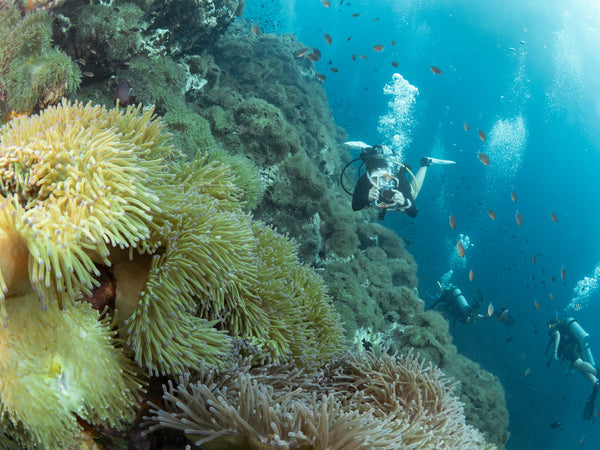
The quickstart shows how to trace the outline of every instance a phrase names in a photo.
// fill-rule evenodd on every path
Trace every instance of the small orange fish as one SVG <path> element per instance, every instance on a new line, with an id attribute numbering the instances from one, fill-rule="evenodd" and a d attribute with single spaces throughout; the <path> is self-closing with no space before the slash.
<path id="1" fill-rule="evenodd" d="M 478 134 L 480 138 L 483 142 L 485 142 L 487 138 L 485 133 L 481 130 L 478 130 Z"/>
<path id="2" fill-rule="evenodd" d="M 324 33 L 324 37 L 327 44 L 331 45 L 332 43 L 332 38 L 328 33 Z"/>
<path id="3" fill-rule="evenodd" d="M 600 409 L 598 410 L 597 410 L 595 415 L 596 419 L 600 419 Z"/>
<path id="4" fill-rule="evenodd" d="M 518 226 L 521 226 L 523 222 L 523 219 L 520 213 L 518 212 L 516 212 L 515 219 Z"/>
<path id="5" fill-rule="evenodd" d="M 496 215 L 494 211 L 490 209 L 488 209 L 487 212 L 489 216 L 492 220 L 496 220 Z"/>
<path id="6" fill-rule="evenodd" d="M 251 29 L 253 34 L 256 35 L 258 34 L 259 28 L 257 24 L 253 24 Z"/>
<path id="7" fill-rule="evenodd" d="M 330 1 L 328 0 L 322 0 L 322 3 L 324 7 L 329 8 L 331 5 Z"/>
<path id="8" fill-rule="evenodd" d="M 395 61 L 394 61 L 390 64 L 392 64 L 392 66 L 397 68 L 398 66 L 399 68 L 399 63 Z"/>
<path id="9" fill-rule="evenodd" d="M 489 163 L 489 157 L 484 153 L 480 153 L 482 152 L 478 153 L 478 158 L 480 159 L 481 163 L 488 167 Z"/>
<path id="10" fill-rule="evenodd" d="M 449 217 L 449 223 L 451 228 L 454 229 L 456 228 L 457 222 L 456 217 L 451 213 Z"/>
<path id="11" fill-rule="evenodd" d="M 376 17 L 376 18 L 372 20 L 375 22 L 379 20 L 379 17 Z"/>
<path id="12" fill-rule="evenodd" d="M 540 302 L 536 300 L 535 302 L 534 300 L 534 305 L 537 310 L 540 310 L 541 306 Z"/>
<path id="13" fill-rule="evenodd" d="M 441 69 L 435 66 L 431 66 L 430 69 L 433 73 L 437 75 L 441 75 L 442 73 Z"/>
<path id="14" fill-rule="evenodd" d="M 16 119 L 22 116 L 26 116 L 30 114 L 30 112 L 23 111 L 23 112 L 12 110 L 11 112 L 6 114 L 3 120 L 3 123 L 6 123 L 14 119 Z"/>
<path id="15" fill-rule="evenodd" d="M 511 193 L 511 198 L 513 202 L 516 202 L 517 198 L 517 194 L 513 191 Z"/>
<path id="16" fill-rule="evenodd" d="M 469 123 L 465 122 L 464 123 L 464 129 L 465 131 L 469 131 L 470 129 L 470 127 Z"/>
<path id="17" fill-rule="evenodd" d="M 359 58 L 360 58 L 364 60 L 368 60 L 368 57 L 362 54 L 359 54 Z"/>
<path id="18" fill-rule="evenodd" d="M 299 58 L 303 57 L 310 49 L 311 48 L 302 48 L 294 55 L 298 58 Z"/>
<path id="19" fill-rule="evenodd" d="M 549 296 L 551 301 L 554 300 L 555 297 L 554 294 L 550 293 Z"/>
<path id="20" fill-rule="evenodd" d="M 524 373 L 525 378 L 526 377 L 531 373 L 531 369 L 529 368 L 527 368 Z"/>
<path id="21" fill-rule="evenodd" d="M 356 56 L 357 55 L 353 54 L 351 56 L 352 61 L 356 61 Z"/>
<path id="22" fill-rule="evenodd" d="M 335 73 L 338 73 L 338 69 L 335 67 L 331 67 L 330 70 Z"/>
<path id="23" fill-rule="evenodd" d="M 471 269 L 469 272 L 469 280 L 472 281 L 474 280 L 475 275 L 473 270 Z"/>
<path id="24" fill-rule="evenodd" d="M 378 44 L 373 47 L 373 50 L 377 52 L 380 52 L 384 50 L 384 45 Z"/>
<path id="25" fill-rule="evenodd" d="M 488 317 L 490 317 L 492 316 L 494 312 L 494 308 L 492 303 L 490 302 L 488 306 L 488 311 L 487 309 L 488 315 Z"/>
<path id="26" fill-rule="evenodd" d="M 353 17 L 357 17 L 361 14 L 359 13 L 354 13 L 350 16 Z"/>
<path id="27" fill-rule="evenodd" d="M 458 239 L 457 241 L 456 247 L 457 249 L 458 254 L 462 259 L 465 255 L 465 251 L 464 247 L 460 241 Z"/>
<path id="28" fill-rule="evenodd" d="M 555 213 L 553 212 L 549 213 L 551 214 L 551 217 L 554 223 L 557 223 L 558 219 L 557 221 L 557 217 Z"/>
<path id="29" fill-rule="evenodd" d="M 393 45 L 394 47 L 397 43 L 397 41 L 393 40 L 391 42 L 392 47 Z"/>
<path id="30" fill-rule="evenodd" d="M 561 269 L 561 278 L 564 280 L 566 277 L 566 270 L 564 266 L 562 266 Z"/>
<path id="31" fill-rule="evenodd" d="M 320 73 L 317 73 L 316 75 L 318 79 L 318 80 L 322 81 L 326 81 L 326 76 Z"/>
<path id="32" fill-rule="evenodd" d="M 531 259 L 532 264 L 533 263 L 536 263 L 536 255 L 533 255 Z"/>

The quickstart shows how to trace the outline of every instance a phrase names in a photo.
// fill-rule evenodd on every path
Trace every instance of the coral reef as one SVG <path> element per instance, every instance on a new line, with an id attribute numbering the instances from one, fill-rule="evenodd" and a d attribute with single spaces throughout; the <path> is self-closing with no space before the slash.
<path id="1" fill-rule="evenodd" d="M 185 376 L 175 388 L 170 381 L 163 394 L 164 408 L 152 404 L 151 416 L 145 418 L 151 430 L 167 428 L 180 430 L 198 446 L 206 449 L 219 448 L 294 448 L 317 449 L 340 448 L 367 449 L 371 448 L 386 449 L 408 448 L 417 449 L 493 449 L 477 430 L 465 423 L 461 405 L 452 394 L 453 387 L 439 369 L 412 354 L 397 358 L 379 350 L 352 354 L 316 375 L 304 374 L 292 368 L 278 367 L 251 368 L 244 364 L 221 373 L 205 370 L 199 375 L 199 380 L 193 383 Z"/>
<path id="2" fill-rule="evenodd" d="M 71 359 L 71 345 L 86 349 L 86 357 L 116 359 L 108 354 L 115 346 L 97 346 L 94 333 L 75 332 L 80 338 L 72 343 L 64 336 L 48 339 L 52 346 L 34 346 L 52 311 L 74 321 L 84 309 L 101 325 L 104 345 L 109 337 L 108 321 L 98 321 L 98 312 L 80 301 L 85 296 L 93 297 L 103 271 L 108 269 L 115 282 L 115 307 L 111 318 L 132 357 L 149 375 L 182 373 L 206 365 L 220 365 L 225 360 L 235 337 L 237 351 L 244 347 L 254 361 L 292 362 L 306 368 L 320 366 L 340 353 L 343 337 L 340 322 L 318 274 L 298 261 L 292 241 L 245 213 L 229 167 L 200 156 L 188 162 L 167 143 L 169 137 L 150 109 L 142 112 L 140 107 L 116 109 L 65 102 L 35 116 L 17 118 L 0 129 L 0 256 L 0 316 L 6 329 L 0 335 L 0 350 L 16 356 L 39 360 L 51 377 L 68 377 L 68 386 L 85 388 L 88 396 L 75 399 L 95 406 L 100 418 L 82 411 L 81 418 L 114 426 L 120 416 L 104 414 L 112 395 L 94 384 L 96 375 L 82 370 L 67 371 L 68 364 L 53 360 L 55 354 Z M 26 374 L 8 366 L 0 374 L 0 407 L 16 426 L 0 430 L 18 439 L 59 446 L 61 433 L 79 428 L 73 424 L 61 431 L 60 415 L 46 432 L 40 412 L 12 402 L 20 382 L 28 388 L 31 395 L 50 396 L 39 384 L 26 384 Z M 29 324 L 31 334 L 20 349 L 14 331 L 34 308 L 40 319 Z M 107 382 L 119 387 L 127 382 L 129 360 L 120 361 L 115 375 L 107 367 Z M 123 390 L 122 402 L 113 401 L 128 419 L 136 408 L 132 387 Z M 82 409 L 72 398 L 66 415 Z M 76 325 L 64 327 L 67 334 Z"/>
<path id="3" fill-rule="evenodd" d="M 29 113 L 58 102 L 63 96 L 72 94 L 77 88 L 80 82 L 81 74 L 78 68 L 62 50 L 51 46 L 52 38 L 52 19 L 45 10 L 33 10 L 23 15 L 13 2 L 1 2 L 0 7 L 0 27 L 3 31 L 0 35 L 0 119 L 13 111 L 20 113 Z"/>
<path id="4" fill-rule="evenodd" d="M 39 152 L 22 159 L 13 157 L 3 174 L 1 191 L 8 214 L 2 236 L 3 253 L 19 257 L 0 267 L 6 288 L 7 323 L 11 324 L 11 298 L 35 292 L 49 308 L 58 303 L 67 315 L 77 307 L 79 298 L 100 296 L 101 276 L 110 275 L 109 292 L 114 288 L 114 320 L 125 346 L 149 373 L 177 374 L 200 365 L 198 354 L 209 364 L 228 360 L 231 352 L 250 356 L 255 364 L 290 360 L 309 369 L 323 366 L 339 351 L 342 339 L 338 316 L 332 311 L 327 289 L 345 324 L 347 338 L 368 347 L 379 342 L 406 354 L 412 348 L 461 382 L 454 389 L 464 403 L 468 423 L 481 429 L 487 440 L 503 447 L 508 419 L 499 380 L 456 353 L 445 320 L 435 312 L 425 312 L 417 291 L 417 266 L 400 237 L 373 222 L 374 211 L 351 212 L 347 195 L 339 188 L 339 173 L 351 157 L 340 145 L 347 137 L 335 124 L 312 61 L 294 56 L 304 46 L 293 35 L 268 35 L 250 21 L 232 19 L 243 11 L 243 1 L 226 0 L 180 2 L 113 0 L 110 4 L 92 5 L 76 0 L 65 0 L 56 11 L 55 39 L 87 74 L 76 98 L 112 105 L 114 84 L 127 81 L 141 105 L 155 105 L 155 113 L 163 117 L 159 126 L 149 111 L 139 116 L 132 109 L 109 112 L 102 108 L 83 128 L 60 128 L 50 121 L 39 125 L 41 149 L 59 149 L 57 136 L 65 136 L 66 155 L 77 156 L 79 147 L 85 149 L 80 165 Z M 0 144 L 1 162 L 7 163 L 5 149 L 18 156 L 30 137 L 25 122 L 16 122 Z M 0 16 L 9 29 L 0 39 L 0 46 L 8 42 L 13 30 L 37 16 L 50 23 L 45 11 L 20 17 L 1 6 Z M 75 215 L 80 204 L 52 194 L 53 189 L 70 194 L 84 188 L 84 214 Z M 116 176 L 83 183 L 85 164 Z M 122 162 L 127 167 L 119 192 L 104 190 L 105 180 L 118 181 Z M 104 146 L 128 151 L 111 153 L 106 166 L 93 153 Z M 65 124 L 82 115 L 83 104 L 77 112 L 60 107 Z M 0 51 L 0 101 L 7 95 L 2 69 L 6 60 Z M 23 168 L 34 162 L 47 170 L 47 179 Z M 339 405 L 332 399 L 321 404 L 323 412 L 336 412 Z M 96 27 L 89 26 L 99 14 L 106 19 Z M 354 181 L 352 169 L 345 172 L 348 186 Z M 106 218 L 111 219 L 109 234 L 101 226 Z M 49 92 L 52 101 L 69 92 Z M 115 210 L 104 208 L 107 201 L 116 199 Z M 136 219 L 131 226 L 126 219 L 131 211 Z M 4 433 L 17 433 L 0 427 L 0 444 Z M 170 148 L 170 143 L 183 152 L 186 159 Z M 326 284 L 310 267 L 316 265 Z M 137 201 L 128 187 L 141 193 Z M 39 0 L 42 8 L 56 4 Z M 132 129 L 145 130 L 139 137 Z"/>

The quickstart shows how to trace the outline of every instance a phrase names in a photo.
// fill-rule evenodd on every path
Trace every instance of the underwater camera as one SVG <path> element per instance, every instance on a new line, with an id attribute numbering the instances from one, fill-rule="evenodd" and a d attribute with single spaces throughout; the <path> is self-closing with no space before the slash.
<path id="1" fill-rule="evenodd" d="M 395 204 L 393 200 L 394 194 L 393 190 L 397 190 L 398 186 L 398 179 L 387 172 L 387 171 L 381 169 L 372 173 L 369 177 L 371 183 L 379 189 L 379 196 L 375 203 L 379 207 L 391 207 Z"/>

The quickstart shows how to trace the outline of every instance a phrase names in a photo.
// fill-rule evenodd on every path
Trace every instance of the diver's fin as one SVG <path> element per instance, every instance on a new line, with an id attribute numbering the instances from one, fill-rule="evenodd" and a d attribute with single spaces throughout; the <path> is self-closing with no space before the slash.
<path id="1" fill-rule="evenodd" d="M 455 164 L 455 161 L 438 159 L 437 158 L 427 157 L 431 162 L 431 164 L 437 164 L 444 165 Z"/>
<path id="2" fill-rule="evenodd" d="M 592 418 L 597 395 L 600 388 L 600 381 L 597 381 L 594 385 L 593 390 L 588 399 L 585 408 L 583 416 L 583 420 L 591 420 Z"/>
<path id="3" fill-rule="evenodd" d="M 361 141 L 348 141 L 343 144 L 355 150 L 361 150 L 367 148 L 371 148 L 371 146 Z"/>

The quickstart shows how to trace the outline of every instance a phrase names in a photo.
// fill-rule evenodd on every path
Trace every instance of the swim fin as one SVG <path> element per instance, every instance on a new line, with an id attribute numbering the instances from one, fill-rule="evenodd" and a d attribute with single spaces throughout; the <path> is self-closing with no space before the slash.
<path id="1" fill-rule="evenodd" d="M 344 144 L 354 150 L 362 150 L 367 148 L 371 148 L 371 146 L 361 141 L 346 141 L 348 142 L 344 142 Z"/>
<path id="2" fill-rule="evenodd" d="M 431 164 L 437 164 L 444 165 L 455 164 L 455 161 L 438 159 L 437 158 L 427 157 L 431 162 Z"/>
<path id="3" fill-rule="evenodd" d="M 583 420 L 591 420 L 593 415 L 597 395 L 600 388 L 600 381 L 597 381 L 594 385 L 593 390 L 591 394 L 586 403 L 583 416 Z"/>

